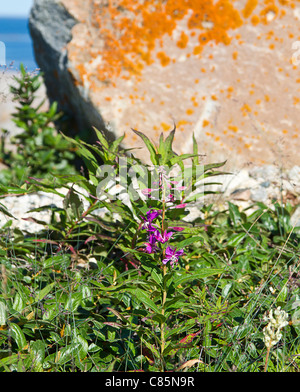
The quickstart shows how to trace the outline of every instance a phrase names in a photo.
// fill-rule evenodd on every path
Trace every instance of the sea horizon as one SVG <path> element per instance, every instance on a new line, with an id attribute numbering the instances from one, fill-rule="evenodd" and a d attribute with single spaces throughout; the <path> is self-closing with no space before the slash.
<path id="1" fill-rule="evenodd" d="M 33 43 L 30 34 L 28 24 L 29 17 L 13 16 L 1 16 L 0 19 L 0 72 L 11 72 L 15 73 L 19 71 L 21 62 L 27 71 L 32 72 L 38 69 L 34 56 Z"/>

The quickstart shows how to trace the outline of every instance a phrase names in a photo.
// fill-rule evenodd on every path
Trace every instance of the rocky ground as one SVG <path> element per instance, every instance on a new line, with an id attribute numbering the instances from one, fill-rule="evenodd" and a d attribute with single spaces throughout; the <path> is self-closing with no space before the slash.
<path id="1" fill-rule="evenodd" d="M 266 166 L 256 167 L 240 170 L 230 175 L 218 177 L 218 181 L 223 184 L 219 186 L 214 186 L 214 190 L 218 190 L 222 192 L 212 198 L 217 208 L 226 209 L 228 200 L 237 205 L 241 210 L 250 207 L 246 212 L 251 214 L 255 207 L 251 207 L 254 202 L 263 202 L 272 209 L 272 201 L 277 200 L 283 203 L 291 203 L 295 208 L 292 218 L 292 225 L 300 226 L 300 166 L 294 166 L 291 170 L 284 171 L 277 167 L 272 165 Z M 51 213 L 51 208 L 54 206 L 62 208 L 63 202 L 63 198 L 53 194 L 40 192 L 35 194 L 21 196 L 17 197 L 11 196 L 3 198 L 0 201 L 14 217 L 12 227 L 17 227 L 22 230 L 30 232 L 37 232 L 44 227 L 30 219 L 31 218 L 49 223 Z M 192 221 L 200 215 L 199 207 L 192 207 L 186 221 Z M 27 212 L 34 208 L 40 207 L 45 205 L 49 206 L 48 210 L 41 212 Z M 0 212 L 0 227 L 7 222 L 10 218 Z M 99 209 L 99 214 L 105 213 L 105 209 Z M 82 199 L 88 207 L 88 203 Z M 63 191 L 65 195 L 66 190 Z"/>

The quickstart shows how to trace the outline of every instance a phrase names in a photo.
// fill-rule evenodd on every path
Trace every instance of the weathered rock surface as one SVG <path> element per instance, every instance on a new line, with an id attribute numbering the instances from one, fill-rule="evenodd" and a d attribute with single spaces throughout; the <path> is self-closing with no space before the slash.
<path id="1" fill-rule="evenodd" d="M 116 137 L 126 132 L 124 147 L 142 146 L 131 128 L 137 129 L 145 133 L 153 140 L 157 140 L 160 132 L 173 129 L 173 120 L 177 126 L 174 148 L 178 153 L 191 152 L 191 136 L 193 132 L 201 146 L 201 152 L 206 153 L 205 163 L 227 159 L 229 167 L 241 168 L 250 163 L 257 165 L 272 164 L 289 168 L 299 164 L 300 132 L 300 80 L 298 62 L 300 1 L 274 0 L 220 0 L 196 1 L 167 0 L 134 1 L 128 0 L 113 1 L 101 0 L 35 0 L 30 19 L 30 30 L 33 38 L 37 63 L 46 74 L 46 81 L 49 97 L 60 102 L 61 106 L 74 120 L 79 130 L 88 129 L 92 126 L 109 131 Z M 143 150 L 139 153 L 142 158 L 146 156 Z"/>

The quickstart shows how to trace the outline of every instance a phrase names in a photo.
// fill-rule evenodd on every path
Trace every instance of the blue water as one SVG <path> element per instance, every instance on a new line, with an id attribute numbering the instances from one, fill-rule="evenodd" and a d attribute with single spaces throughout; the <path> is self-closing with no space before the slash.
<path id="1" fill-rule="evenodd" d="M 0 18 L 0 71 L 6 67 L 3 63 L 5 60 L 6 65 L 11 71 L 15 71 L 19 70 L 20 65 L 22 62 L 28 71 L 35 71 L 38 67 L 35 61 L 32 40 L 29 32 L 28 23 L 28 18 Z"/>

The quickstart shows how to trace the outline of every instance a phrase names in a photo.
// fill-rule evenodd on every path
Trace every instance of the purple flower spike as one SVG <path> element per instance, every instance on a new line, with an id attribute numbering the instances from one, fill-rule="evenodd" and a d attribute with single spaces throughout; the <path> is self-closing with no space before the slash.
<path id="1" fill-rule="evenodd" d="M 158 249 L 156 245 L 156 239 L 154 235 L 152 234 L 149 235 L 149 240 L 146 244 L 145 242 L 146 247 L 145 251 L 150 254 L 151 253 L 155 253 Z"/>
<path id="2" fill-rule="evenodd" d="M 173 269 L 174 263 L 178 263 L 178 258 L 184 254 L 184 250 L 182 249 L 178 251 L 175 250 L 178 248 L 173 248 L 169 246 L 168 245 L 165 252 L 165 256 L 167 256 L 162 260 L 163 264 L 167 264 L 170 260 L 170 264 Z"/>

